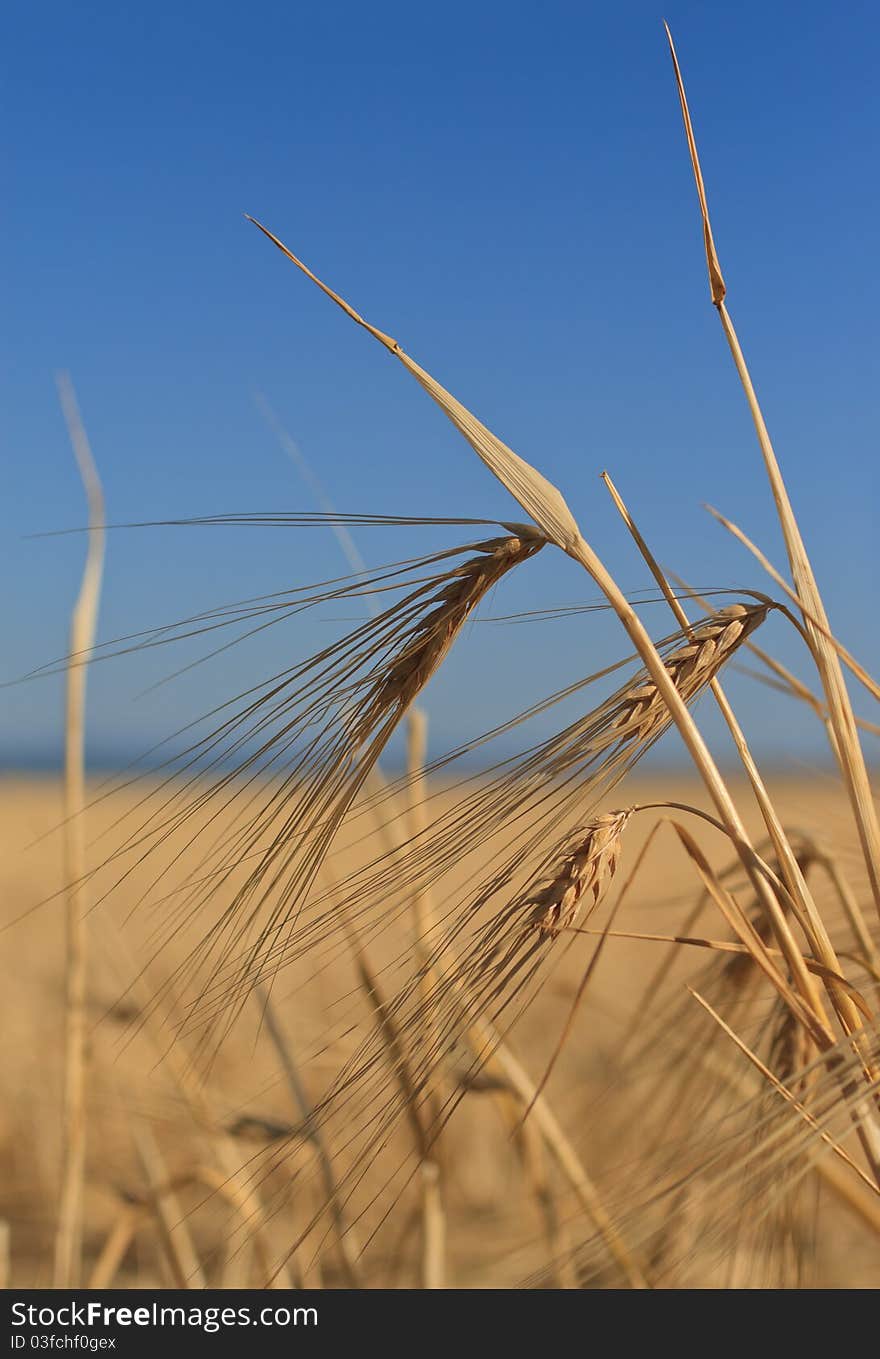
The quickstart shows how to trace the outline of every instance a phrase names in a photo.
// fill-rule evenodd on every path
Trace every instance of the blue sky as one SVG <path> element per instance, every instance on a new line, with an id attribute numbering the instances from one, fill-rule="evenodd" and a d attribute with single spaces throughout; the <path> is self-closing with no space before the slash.
<path id="1" fill-rule="evenodd" d="M 63 653 L 83 541 L 27 536 L 83 522 L 82 498 L 53 386 L 56 369 L 71 370 L 114 521 L 314 507 L 312 496 L 257 410 L 253 393 L 263 392 L 340 509 L 402 513 L 515 515 L 509 499 L 404 371 L 325 300 L 242 217 L 252 212 L 563 490 L 587 534 L 627 588 L 646 579 L 597 478 L 608 467 L 663 562 L 702 586 L 765 586 L 761 573 L 700 508 L 712 501 L 783 561 L 753 433 L 708 294 L 695 199 L 659 8 L 648 3 L 400 6 L 260 4 L 10 4 L 1 20 L 6 116 L 3 282 L 2 447 L 3 678 Z M 876 623 L 877 531 L 877 60 L 880 12 L 874 4 L 746 3 L 668 5 L 696 124 L 729 299 L 837 630 L 873 669 L 880 668 Z M 339 552 L 330 534 L 170 529 L 111 535 L 100 633 L 104 639 L 242 597 L 340 573 Z M 612 621 L 591 615 L 532 628 L 474 627 L 429 696 L 435 749 L 624 652 Z M 126 756 L 327 638 L 327 620 L 314 619 L 142 699 L 136 695 L 174 665 L 168 654 L 103 667 L 91 683 L 91 749 L 106 758 Z M 0 750 L 7 762 L 50 758 L 59 745 L 61 687 L 52 680 L 3 691 Z M 768 756 L 817 754 L 812 722 L 761 688 L 735 682 L 745 723 Z M 496 613 L 593 598 L 592 586 L 564 557 L 548 554 L 495 600 Z M 362 533 L 362 555 L 379 563 L 449 540 L 447 534 Z M 772 623 L 766 641 L 800 665 L 784 624 Z"/>

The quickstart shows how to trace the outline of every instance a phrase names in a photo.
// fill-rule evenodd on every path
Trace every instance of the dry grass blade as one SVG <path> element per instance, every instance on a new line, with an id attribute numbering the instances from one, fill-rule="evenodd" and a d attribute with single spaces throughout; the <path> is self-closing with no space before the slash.
<path id="1" fill-rule="evenodd" d="M 420 1167 L 422 1202 L 422 1284 L 425 1289 L 440 1289 L 446 1286 L 446 1220 L 442 1166 L 437 1159 L 426 1159 L 423 1155 Z M 436 1018 L 433 1014 L 430 957 L 433 923 L 430 891 L 416 887 L 412 901 L 416 959 L 422 980 L 421 989 L 423 1020 L 421 1039 L 426 1051 L 431 1051 L 436 1041 Z M 415 842 L 426 833 L 425 788 L 424 768 L 427 744 L 427 716 L 414 705 L 409 712 L 407 730 L 407 766 L 409 795 L 408 820 L 412 838 Z M 429 1092 L 429 1115 L 432 1125 L 440 1119 L 443 1100 L 442 1088 Z"/>
<path id="2" fill-rule="evenodd" d="M 510 491 L 550 541 L 568 551 L 580 535 L 577 525 L 559 490 L 493 434 L 454 397 L 403 351 L 395 340 L 367 322 L 341 297 L 326 285 L 273 234 L 254 217 L 248 218 L 289 259 L 353 320 L 365 329 L 398 358 L 443 411 L 488 467 Z"/>
<path id="3" fill-rule="evenodd" d="M 713 305 L 720 306 L 727 292 L 714 242 L 704 182 L 688 106 L 669 25 L 663 22 L 671 52 L 689 150 L 696 183 L 701 212 L 706 258 Z"/>
<path id="4" fill-rule="evenodd" d="M 79 1283 L 86 1144 L 86 1020 L 87 954 L 84 812 L 85 800 L 85 705 L 87 669 L 83 665 L 68 666 L 65 720 L 65 846 L 67 894 L 65 1081 L 63 1108 L 63 1159 L 55 1249 L 54 1286 L 67 1289 Z M 94 643 L 100 595 L 104 552 L 104 494 L 68 374 L 58 377 L 59 396 L 87 499 L 89 528 L 87 553 L 80 589 L 70 620 L 70 656 L 90 653 Z"/>

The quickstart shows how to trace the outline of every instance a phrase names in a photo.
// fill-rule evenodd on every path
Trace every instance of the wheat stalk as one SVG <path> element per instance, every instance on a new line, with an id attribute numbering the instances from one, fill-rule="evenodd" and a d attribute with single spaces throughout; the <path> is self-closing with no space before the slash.
<path id="1" fill-rule="evenodd" d="M 57 1288 L 73 1287 L 79 1283 L 86 1148 L 86 1112 L 87 1048 L 86 1019 L 88 952 L 86 921 L 84 809 L 85 803 L 85 709 L 86 667 L 72 664 L 68 667 L 65 721 L 65 847 L 67 890 L 66 1014 L 62 1173 L 55 1247 L 54 1283 Z M 102 488 L 69 375 L 58 376 L 59 397 L 87 499 L 89 527 L 87 551 L 80 588 L 70 621 L 70 655 L 90 654 L 94 641 L 101 586 L 104 549 L 104 504 Z"/>

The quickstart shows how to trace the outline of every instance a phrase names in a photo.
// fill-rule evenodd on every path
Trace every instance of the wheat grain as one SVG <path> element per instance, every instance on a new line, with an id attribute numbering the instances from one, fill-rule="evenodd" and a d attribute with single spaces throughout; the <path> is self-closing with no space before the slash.
<path id="1" fill-rule="evenodd" d="M 487 593 L 514 567 L 532 556 L 544 546 L 545 540 L 538 531 L 523 525 L 519 534 L 491 539 L 474 545 L 475 554 L 450 573 L 450 579 L 438 589 L 433 598 L 434 608 L 417 624 L 409 641 L 390 665 L 384 678 L 376 687 L 373 700 L 365 715 L 365 734 L 388 710 L 395 709 L 402 714 L 438 668 L 467 619 Z"/>
<path id="2" fill-rule="evenodd" d="M 613 879 L 620 857 L 621 836 L 631 814 L 627 810 L 607 813 L 595 819 L 585 831 L 578 832 L 576 847 L 564 860 L 561 869 L 549 883 L 529 895 L 526 905 L 530 912 L 530 928 L 537 928 L 542 937 L 553 937 L 576 924 L 588 898 L 588 915 L 598 906 Z"/>
<path id="3" fill-rule="evenodd" d="M 752 605 L 737 603 L 719 610 L 708 621 L 692 631 L 691 637 L 665 657 L 664 665 L 681 697 L 689 703 L 717 673 L 732 654 L 765 619 L 771 606 L 767 603 Z M 665 725 L 669 719 L 668 710 L 655 685 L 649 681 L 633 688 L 612 725 L 640 741 L 650 739 L 659 725 Z"/>

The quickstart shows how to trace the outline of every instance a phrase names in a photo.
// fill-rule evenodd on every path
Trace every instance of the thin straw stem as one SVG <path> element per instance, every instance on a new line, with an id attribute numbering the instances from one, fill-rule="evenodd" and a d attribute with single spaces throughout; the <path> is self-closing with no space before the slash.
<path id="1" fill-rule="evenodd" d="M 64 1080 L 61 1186 L 55 1244 L 54 1279 L 56 1288 L 70 1288 L 79 1285 L 86 1147 L 87 1045 L 87 954 L 84 809 L 85 801 L 85 711 L 87 664 L 69 664 L 66 679 L 65 740 L 65 810 L 64 847 L 66 890 L 66 978 Z M 94 643 L 102 577 L 104 549 L 104 502 L 101 484 L 69 375 L 61 373 L 56 381 L 63 412 L 88 504 L 88 545 L 79 593 L 72 613 L 69 636 L 71 657 L 90 653 Z"/>

